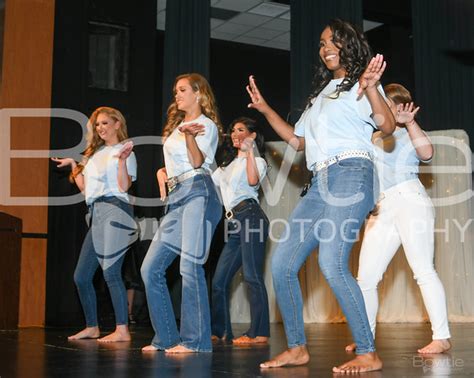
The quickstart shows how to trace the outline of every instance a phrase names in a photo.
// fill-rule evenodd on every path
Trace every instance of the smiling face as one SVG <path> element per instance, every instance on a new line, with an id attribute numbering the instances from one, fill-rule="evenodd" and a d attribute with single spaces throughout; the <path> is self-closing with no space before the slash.
<path id="1" fill-rule="evenodd" d="M 186 78 L 182 78 L 176 83 L 175 90 L 175 99 L 177 107 L 180 111 L 188 112 L 192 111 L 195 107 L 199 107 L 199 92 L 195 92 L 190 84 L 189 80 Z"/>
<path id="2" fill-rule="evenodd" d="M 113 145 L 119 143 L 118 131 L 120 128 L 120 122 L 112 118 L 105 113 L 100 113 L 97 117 L 95 123 L 95 129 L 100 138 L 104 141 L 106 145 Z"/>
<path id="3" fill-rule="evenodd" d="M 335 79 L 343 77 L 346 75 L 346 71 L 344 67 L 340 64 L 340 50 L 333 41 L 333 34 L 332 30 L 327 26 L 323 31 L 320 38 L 320 45 L 319 54 L 321 59 L 328 69 L 332 72 Z"/>
<path id="4" fill-rule="evenodd" d="M 234 148 L 240 149 L 242 141 L 247 138 L 251 138 L 255 139 L 256 135 L 256 133 L 254 132 L 250 132 L 246 125 L 242 123 L 238 122 L 232 127 L 231 134 L 232 143 Z"/>

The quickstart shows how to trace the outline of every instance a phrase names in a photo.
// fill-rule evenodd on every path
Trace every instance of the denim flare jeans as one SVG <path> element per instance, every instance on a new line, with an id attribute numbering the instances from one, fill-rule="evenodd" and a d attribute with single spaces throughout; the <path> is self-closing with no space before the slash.
<path id="1" fill-rule="evenodd" d="M 77 265 L 74 274 L 74 279 L 84 313 L 87 327 L 98 327 L 96 295 L 93 284 L 93 277 L 98 267 L 102 267 L 104 279 L 108 287 L 113 306 L 117 325 L 126 325 L 128 321 L 128 311 L 126 290 L 122 278 L 122 266 L 125 255 L 130 246 L 138 237 L 137 229 L 132 212 L 132 205 L 116 197 L 100 197 L 90 205 L 91 226 L 84 240 Z"/>
<path id="2" fill-rule="evenodd" d="M 212 352 L 210 314 L 207 288 L 203 266 L 208 257 L 211 240 L 222 213 L 222 209 L 210 175 L 197 175 L 178 184 L 168 197 L 169 208 L 167 213 L 162 219 L 142 265 L 141 272 L 145 287 L 150 316 L 155 335 L 151 344 L 160 350 L 167 349 L 179 344 L 196 352 Z M 166 280 L 166 271 L 177 256 L 180 256 L 180 273 L 182 277 L 182 294 L 180 332 L 178 330 Z"/>
<path id="3" fill-rule="evenodd" d="M 244 280 L 248 288 L 251 320 L 250 327 L 244 334 L 252 338 L 259 336 L 269 336 L 269 313 L 267 292 L 264 281 L 263 272 L 265 261 L 265 247 L 268 234 L 269 221 L 257 201 L 252 201 L 239 211 L 234 212 L 234 218 L 227 223 L 228 237 L 227 242 L 221 253 L 212 282 L 212 334 L 221 337 L 225 336 L 227 340 L 233 339 L 229 305 L 229 295 L 230 285 L 234 276 L 242 266 Z"/>
<path id="4" fill-rule="evenodd" d="M 368 213 L 374 205 L 373 185 L 374 169 L 372 161 L 361 158 L 350 158 L 338 162 L 317 172 L 307 193 L 298 204 L 290 217 L 287 237 L 279 242 L 272 258 L 272 274 L 276 297 L 283 320 L 289 348 L 305 345 L 302 294 L 298 278 L 298 272 L 310 254 L 319 246 L 319 266 L 324 276 L 334 293 L 351 329 L 353 339 L 357 345 L 356 354 L 363 354 L 375 351 L 373 336 L 368 321 L 362 293 L 356 281 L 349 270 L 348 262 L 352 246 L 359 236 L 359 231 Z"/>

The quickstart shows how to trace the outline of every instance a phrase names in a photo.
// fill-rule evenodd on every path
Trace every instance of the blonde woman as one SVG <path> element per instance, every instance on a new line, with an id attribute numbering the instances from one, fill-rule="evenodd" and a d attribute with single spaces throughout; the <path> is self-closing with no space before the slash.
<path id="1" fill-rule="evenodd" d="M 168 188 L 168 212 L 162 219 L 158 230 L 149 248 L 141 269 L 141 273 L 145 286 L 151 321 L 155 334 L 151 344 L 142 348 L 144 352 L 164 350 L 168 353 L 212 352 L 209 300 L 203 266 L 207 259 L 211 240 L 216 226 L 220 219 L 222 210 L 210 173 L 219 138 L 222 131 L 212 90 L 205 78 L 198 74 L 193 73 L 177 76 L 174 87 L 174 99 L 168 109 L 167 121 L 163 134 L 165 141 L 163 148 L 166 167 L 158 170 L 157 177 L 162 199 L 167 198 L 166 184 Z M 180 256 L 180 273 L 182 277 L 182 294 L 180 332 L 178 330 L 164 273 L 178 255 Z"/>
<path id="2" fill-rule="evenodd" d="M 134 226 L 131 207 L 127 191 L 136 177 L 137 166 L 131 142 L 124 143 L 128 137 L 126 122 L 120 111 L 109 107 L 100 107 L 93 112 L 89 120 L 88 142 L 83 161 L 79 164 L 70 158 L 53 158 L 52 160 L 58 163 L 58 167 L 70 166 L 72 168 L 71 179 L 85 195 L 91 216 L 90 228 L 84 240 L 74 275 L 74 280 L 77 287 L 86 322 L 86 328 L 68 338 L 70 340 L 97 338 L 99 342 L 112 342 L 127 341 L 131 339 L 128 326 L 127 296 L 121 273 L 122 264 L 126 252 L 131 243 Z M 108 286 L 115 314 L 116 328 L 114 332 L 100 339 L 100 333 L 97 316 L 96 295 L 93 284 L 93 277 L 99 265 L 102 269 L 104 278 Z"/>

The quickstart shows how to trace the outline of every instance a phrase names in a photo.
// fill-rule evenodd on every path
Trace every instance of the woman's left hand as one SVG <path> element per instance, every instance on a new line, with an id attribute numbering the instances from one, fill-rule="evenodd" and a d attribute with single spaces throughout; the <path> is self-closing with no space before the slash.
<path id="1" fill-rule="evenodd" d="M 419 107 L 414 108 L 414 103 L 412 102 L 410 103 L 402 104 L 398 104 L 397 107 L 396 121 L 400 124 L 404 124 L 410 126 L 414 121 L 415 116 L 419 110 L 421 108 Z"/>
<path id="2" fill-rule="evenodd" d="M 248 137 L 241 141 L 240 146 L 240 150 L 244 152 L 253 151 L 254 145 L 254 139 L 250 137 Z"/>
<path id="3" fill-rule="evenodd" d="M 386 63 L 383 59 L 383 55 L 379 54 L 372 58 L 369 64 L 365 70 L 362 74 L 359 79 L 359 84 L 358 95 L 362 94 L 363 91 L 369 88 L 376 87 L 386 67 Z"/>
<path id="4" fill-rule="evenodd" d="M 191 135 L 195 137 L 199 135 L 204 135 L 205 127 L 206 126 L 196 123 L 192 123 L 188 124 L 185 124 L 181 126 L 178 127 L 178 130 L 183 133 L 189 135 Z"/>
<path id="5" fill-rule="evenodd" d="M 115 156 L 119 158 L 121 160 L 126 160 L 130 155 L 133 149 L 133 145 L 134 146 L 132 141 L 129 141 L 125 143 L 120 150 Z"/>

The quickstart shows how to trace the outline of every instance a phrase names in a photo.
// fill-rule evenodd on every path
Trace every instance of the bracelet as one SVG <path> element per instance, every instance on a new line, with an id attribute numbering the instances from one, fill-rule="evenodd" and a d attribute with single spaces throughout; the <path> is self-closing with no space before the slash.
<path id="1" fill-rule="evenodd" d="M 408 123 L 404 124 L 409 127 L 413 126 L 416 122 L 414 119 Z"/>

